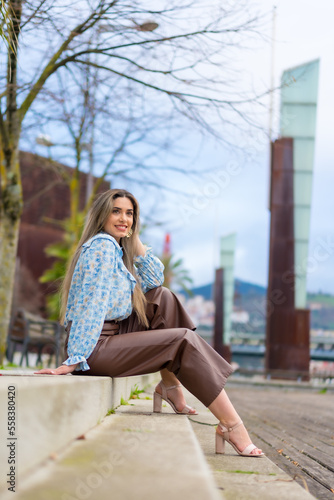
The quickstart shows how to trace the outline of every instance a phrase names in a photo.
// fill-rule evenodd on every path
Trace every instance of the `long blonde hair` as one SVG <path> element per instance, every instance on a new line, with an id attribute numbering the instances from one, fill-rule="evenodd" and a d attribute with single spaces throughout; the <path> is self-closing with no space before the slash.
<path id="1" fill-rule="evenodd" d="M 112 212 L 115 200 L 120 197 L 124 197 L 129 199 L 133 206 L 133 215 L 132 236 L 128 238 L 121 238 L 120 243 L 123 249 L 123 262 L 131 274 L 135 277 L 135 271 L 133 262 L 135 255 L 135 249 L 134 242 L 135 238 L 139 233 L 139 205 L 135 197 L 127 191 L 122 189 L 113 189 L 100 194 L 95 200 L 87 216 L 83 232 L 74 254 L 67 268 L 66 273 L 61 288 L 61 307 L 60 322 L 64 323 L 68 297 L 74 270 L 82 250 L 82 245 L 95 235 L 104 230 L 105 223 Z M 144 326 L 148 327 L 148 323 L 146 315 L 146 299 L 139 284 L 137 282 L 133 294 L 133 307 L 137 315 L 139 320 Z"/>

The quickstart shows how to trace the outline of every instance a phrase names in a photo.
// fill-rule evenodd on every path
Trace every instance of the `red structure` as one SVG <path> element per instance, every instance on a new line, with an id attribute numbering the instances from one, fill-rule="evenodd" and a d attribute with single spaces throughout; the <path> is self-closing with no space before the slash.
<path id="1" fill-rule="evenodd" d="M 295 309 L 294 244 L 294 231 L 293 152 L 293 138 L 281 138 L 272 143 L 271 182 L 270 205 L 271 217 L 269 263 L 269 276 L 267 294 L 267 321 L 266 344 L 266 372 L 272 376 L 308 380 L 309 374 L 310 352 L 309 353 L 310 310 Z"/>
<path id="2" fill-rule="evenodd" d="M 171 254 L 171 240 L 170 233 L 166 233 L 164 243 L 163 251 L 163 255 L 168 256 L 172 255 Z"/>
<path id="3" fill-rule="evenodd" d="M 25 269 L 43 296 L 53 290 L 49 284 L 39 284 L 39 277 L 53 264 L 53 259 L 45 255 L 45 247 L 52 243 L 61 240 L 63 232 L 52 221 L 63 220 L 70 216 L 70 191 L 61 174 L 65 172 L 71 177 L 73 170 L 69 167 L 31 153 L 20 152 L 20 161 L 24 206 L 20 228 L 18 248 L 18 260 L 20 270 Z M 84 208 L 86 196 L 86 188 L 88 175 L 80 172 L 80 209 Z M 102 192 L 110 188 L 109 182 L 103 182 L 98 191 Z M 23 294 L 30 294 L 29 288 Z"/>

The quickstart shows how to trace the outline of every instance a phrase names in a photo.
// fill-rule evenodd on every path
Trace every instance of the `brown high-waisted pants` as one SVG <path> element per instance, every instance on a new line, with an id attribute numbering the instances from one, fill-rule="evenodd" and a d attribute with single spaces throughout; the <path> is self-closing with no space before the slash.
<path id="1" fill-rule="evenodd" d="M 187 389 L 205 405 L 209 406 L 220 393 L 224 387 L 228 376 L 233 372 L 232 367 L 205 341 L 193 331 L 195 327 L 185 310 L 175 295 L 164 287 L 158 287 L 146 292 L 148 303 L 146 312 L 150 326 L 148 330 L 140 325 L 135 313 L 118 324 L 114 322 L 105 322 L 102 332 L 92 353 L 86 360 L 91 370 L 85 371 L 74 371 L 72 375 L 86 375 L 119 377 L 153 373 L 165 368 L 174 373 L 181 383 Z M 70 324 L 65 345 L 65 359 L 67 359 L 67 348 Z"/>

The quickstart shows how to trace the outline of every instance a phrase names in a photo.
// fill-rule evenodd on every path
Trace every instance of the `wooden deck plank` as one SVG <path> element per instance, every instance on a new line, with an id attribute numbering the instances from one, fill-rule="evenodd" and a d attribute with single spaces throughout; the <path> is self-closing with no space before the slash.
<path id="1" fill-rule="evenodd" d="M 249 421 L 250 428 L 253 430 L 252 434 L 257 436 L 256 442 L 258 446 L 262 447 L 269 457 L 279 466 L 293 477 L 296 475 L 304 479 L 308 485 L 311 492 L 319 499 L 334 499 L 333 493 L 329 490 L 334 487 L 334 477 L 332 472 L 325 467 L 301 453 L 294 447 L 290 445 L 286 436 L 282 437 L 272 433 L 272 427 L 267 432 L 261 425 L 254 429 Z"/>
<path id="2" fill-rule="evenodd" d="M 292 443 L 293 438 L 290 436 L 280 436 L 274 431 L 272 427 L 263 425 L 258 427 L 259 437 L 265 440 L 278 450 L 283 450 L 280 452 L 292 462 L 299 465 L 309 476 L 314 478 L 321 484 L 329 489 L 334 488 L 334 474 L 325 466 L 304 454 L 299 450 L 299 446 Z M 300 441 L 298 441 L 299 445 Z"/>
<path id="3" fill-rule="evenodd" d="M 296 390 L 288 390 L 284 388 L 275 388 L 244 386 L 227 387 L 227 392 L 254 438 L 255 443 L 265 451 L 270 459 L 292 476 L 297 475 L 298 482 L 302 485 L 306 483 L 311 493 L 319 500 L 334 500 L 334 396 L 333 392 L 325 394 L 314 391 Z"/>
<path id="4" fill-rule="evenodd" d="M 333 452 L 333 447 L 329 446 L 325 446 L 319 447 L 319 441 L 307 435 L 303 441 L 301 436 L 296 433 L 293 434 L 285 432 L 281 432 L 277 429 L 282 440 L 288 441 L 300 451 L 311 458 L 321 463 L 330 470 L 334 471 L 334 458 L 332 454 Z M 259 424 L 259 428 L 256 427 L 252 430 L 260 432 L 261 428 Z M 273 433 L 275 428 L 271 426 Z"/>
<path id="5" fill-rule="evenodd" d="M 328 468 L 334 472 L 334 447 L 330 442 L 319 439 L 319 436 L 313 427 L 310 432 L 305 432 L 305 428 L 295 423 L 290 422 L 286 422 L 282 419 L 278 422 L 274 422 L 271 424 L 272 428 L 277 430 L 282 436 L 289 440 L 296 446 L 304 450 L 306 455 L 310 455 L 316 460 L 322 461 Z"/>

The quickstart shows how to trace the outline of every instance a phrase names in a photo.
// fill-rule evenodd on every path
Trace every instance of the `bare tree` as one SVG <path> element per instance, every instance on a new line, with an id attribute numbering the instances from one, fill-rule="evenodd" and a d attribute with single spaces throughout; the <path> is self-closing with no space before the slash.
<path id="1" fill-rule="evenodd" d="M 10 8 L 5 0 L 0 0 L 0 38 L 8 50 L 15 50 L 13 43 L 13 39 L 12 37 L 16 35 L 13 30 L 12 21 L 10 10 Z"/>
<path id="2" fill-rule="evenodd" d="M 70 0 L 8 0 L 10 14 L 9 33 L 14 48 L 8 50 L 7 75 L 0 75 L 1 92 L 0 125 L 1 154 L 0 251 L 0 364 L 3 358 L 11 304 L 20 216 L 22 209 L 22 193 L 18 155 L 22 125 L 28 121 L 32 111 L 43 113 L 42 94 L 51 96 L 57 84 L 57 79 L 74 82 L 84 66 L 100 70 L 99 103 L 108 98 L 115 115 L 122 111 L 125 117 L 124 130 L 128 125 L 128 110 L 140 117 L 149 115 L 150 110 L 163 109 L 172 115 L 185 117 L 211 133 L 216 134 L 215 122 L 233 123 L 233 115 L 242 115 L 242 106 L 250 97 L 233 93 L 236 85 L 229 70 L 229 61 L 233 56 L 234 47 L 246 42 L 255 32 L 258 20 L 256 15 L 249 14 L 245 0 L 235 5 L 230 2 L 195 0 L 163 0 L 152 2 L 134 1 L 130 3 L 120 0 L 84 0 L 77 2 Z M 130 96 L 129 102 L 124 102 L 124 96 Z M 77 105 L 82 105 L 78 98 Z"/>

